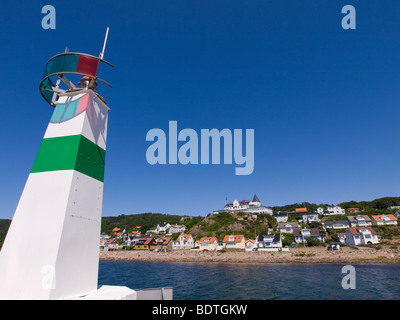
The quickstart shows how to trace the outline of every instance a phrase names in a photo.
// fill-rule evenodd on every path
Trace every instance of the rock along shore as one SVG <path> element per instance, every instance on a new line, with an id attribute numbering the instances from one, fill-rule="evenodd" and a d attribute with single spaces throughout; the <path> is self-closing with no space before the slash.
<path id="1" fill-rule="evenodd" d="M 364 248 L 354 249 L 349 247 L 345 247 L 338 251 L 328 251 L 326 248 L 320 247 L 291 248 L 289 252 L 253 252 L 237 251 L 215 252 L 207 252 L 191 250 L 184 250 L 168 252 L 161 252 L 130 250 L 130 251 L 121 250 L 113 251 L 100 251 L 100 260 L 107 261 L 139 261 L 160 262 L 217 263 L 336 263 L 340 264 L 379 263 L 400 264 L 400 250 L 388 247 L 379 249 L 371 248 Z"/>

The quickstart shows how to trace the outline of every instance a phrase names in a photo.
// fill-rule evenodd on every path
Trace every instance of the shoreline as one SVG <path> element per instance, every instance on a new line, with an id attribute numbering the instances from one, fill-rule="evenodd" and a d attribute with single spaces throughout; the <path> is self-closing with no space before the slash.
<path id="1" fill-rule="evenodd" d="M 246 252 L 244 251 L 208 252 L 184 250 L 168 252 L 161 252 L 130 250 L 100 251 L 99 259 L 102 261 L 131 261 L 154 262 L 198 263 L 226 263 L 249 264 L 257 264 L 261 263 L 272 264 L 373 264 L 400 264 L 400 250 L 387 248 L 379 250 L 372 248 L 366 248 L 354 249 L 346 247 L 338 251 L 327 251 L 327 248 L 316 247 L 310 248 L 293 248 L 288 252 Z"/>

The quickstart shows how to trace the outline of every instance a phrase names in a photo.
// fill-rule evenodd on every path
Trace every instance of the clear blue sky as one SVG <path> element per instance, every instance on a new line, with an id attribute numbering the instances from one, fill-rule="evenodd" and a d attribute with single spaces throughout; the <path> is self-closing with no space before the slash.
<path id="1" fill-rule="evenodd" d="M 384 196 L 399 196 L 400 120 L 400 2 L 383 0 L 346 1 L 342 0 L 266 1 L 203 0 L 199 1 L 132 0 L 128 1 L 3 1 L 0 7 L 0 56 L 2 121 L 0 129 L 2 140 L 2 155 L 0 159 L 0 218 L 12 218 L 52 112 L 40 94 L 38 88 L 46 61 L 65 49 L 97 55 L 101 52 L 106 26 L 111 27 L 104 59 L 113 63 L 116 68 L 100 67 L 99 76 L 112 84 L 112 89 L 102 86 L 99 90 L 110 106 L 103 209 L 103 216 L 149 212 L 176 214 L 202 215 L 224 206 L 226 196 L 231 201 L 249 199 L 256 193 L 265 206 L 283 205 L 297 202 L 334 203 L 352 200 L 370 200 Z M 178 120 L 178 130 L 190 127 L 199 133 L 201 129 L 255 129 L 255 169 L 251 176 L 235 176 L 234 165 L 151 165 L 146 162 L 146 134 L 152 127 L 167 130 L 169 120 Z M 357 30 L 345 30 L 341 28 L 342 6 L 353 4 L 357 11 Z M 41 7 L 51 3 L 56 9 L 56 30 L 42 30 Z"/>

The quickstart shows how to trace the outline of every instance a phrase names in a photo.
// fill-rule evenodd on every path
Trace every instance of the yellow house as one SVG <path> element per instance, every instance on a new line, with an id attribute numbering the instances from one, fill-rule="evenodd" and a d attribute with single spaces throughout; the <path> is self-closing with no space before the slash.
<path id="1" fill-rule="evenodd" d="M 150 242 L 150 250 L 160 250 L 164 251 L 167 250 L 172 250 L 172 246 L 173 240 L 172 242 L 172 237 L 161 237 L 157 238 L 153 238 L 153 240 L 154 241 Z"/>
<path id="2" fill-rule="evenodd" d="M 196 243 L 200 250 L 207 250 L 212 251 L 216 250 L 218 243 L 218 241 L 216 237 L 204 237 L 197 241 Z"/>
<path id="3" fill-rule="evenodd" d="M 227 249 L 245 249 L 245 243 L 246 245 L 245 237 L 242 235 L 226 235 L 223 240 L 224 247 Z"/>
<path id="4" fill-rule="evenodd" d="M 150 250 L 150 246 L 153 239 L 152 237 L 148 237 L 144 238 L 140 238 L 133 247 L 134 250 Z"/>

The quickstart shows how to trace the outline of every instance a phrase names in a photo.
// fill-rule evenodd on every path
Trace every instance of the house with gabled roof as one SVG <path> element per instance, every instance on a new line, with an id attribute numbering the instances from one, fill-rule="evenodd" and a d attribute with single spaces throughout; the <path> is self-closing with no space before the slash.
<path id="1" fill-rule="evenodd" d="M 398 223 L 396 217 L 392 214 L 387 214 L 389 215 L 382 214 L 384 215 L 372 215 L 372 221 L 373 225 L 397 225 Z"/>
<path id="2" fill-rule="evenodd" d="M 150 246 L 152 241 L 153 241 L 153 237 L 142 237 L 137 241 L 133 247 L 134 250 L 150 250 Z"/>
<path id="3" fill-rule="evenodd" d="M 185 250 L 192 249 L 194 246 L 194 240 L 191 234 L 185 234 L 181 233 L 175 241 L 173 241 L 172 248 L 174 250 Z"/>
<path id="4" fill-rule="evenodd" d="M 233 235 L 226 235 L 223 240 L 223 244 L 224 248 L 229 249 L 244 249 L 245 247 L 245 237 L 242 235 L 235 235 L 231 234 Z"/>
<path id="5" fill-rule="evenodd" d="M 319 214 L 327 216 L 336 215 L 345 215 L 345 210 L 338 206 L 335 206 L 331 207 L 325 207 L 327 208 L 322 207 L 318 207 L 316 211 Z"/>
<path id="6" fill-rule="evenodd" d="M 278 223 L 283 222 L 287 222 L 288 220 L 288 213 L 283 213 L 277 212 L 279 213 L 274 213 L 272 216 L 276 219 Z"/>
<path id="7" fill-rule="evenodd" d="M 379 238 L 375 230 L 371 227 L 350 227 L 346 229 L 346 238 L 345 242 L 347 245 L 351 245 L 355 246 L 360 245 L 374 244 L 379 243 Z"/>
<path id="8" fill-rule="evenodd" d="M 174 224 L 175 225 L 171 225 L 168 232 L 170 234 L 181 233 L 185 232 L 186 228 L 184 225 L 180 225 Z"/>
<path id="9" fill-rule="evenodd" d="M 299 226 L 298 222 L 281 222 L 283 223 L 278 223 L 277 231 L 281 233 L 293 233 L 293 229 L 295 228 L 299 228 Z"/>
<path id="10" fill-rule="evenodd" d="M 302 213 L 302 222 L 308 224 L 312 223 L 313 222 L 320 222 L 320 220 L 317 213 L 313 212 L 304 212 L 306 213 Z"/>
<path id="11" fill-rule="evenodd" d="M 163 222 L 164 223 L 160 223 L 156 226 L 156 230 L 154 230 L 158 233 L 166 233 L 169 229 L 172 226 L 169 223 Z"/>
<path id="12" fill-rule="evenodd" d="M 346 233 L 344 232 L 340 232 L 336 233 L 336 235 L 335 240 L 339 242 L 344 244 L 346 239 Z"/>
<path id="13" fill-rule="evenodd" d="M 280 234 L 269 234 L 265 235 L 259 235 L 256 239 L 255 248 L 256 246 L 257 251 L 277 251 L 282 250 L 282 238 Z"/>
<path id="14" fill-rule="evenodd" d="M 118 242 L 113 238 L 111 238 L 106 240 L 104 239 L 100 244 L 102 248 L 107 251 L 108 250 L 115 250 L 119 249 L 119 247 Z"/>
<path id="15" fill-rule="evenodd" d="M 218 239 L 215 237 L 203 237 L 198 241 L 196 241 L 195 246 L 199 247 L 200 250 L 206 250 L 213 251 L 217 249 L 218 243 Z"/>
<path id="16" fill-rule="evenodd" d="M 246 200 L 238 201 L 240 200 L 235 200 L 232 202 L 225 204 L 224 210 L 214 210 L 214 214 L 218 214 L 221 212 L 227 212 L 236 213 L 240 212 L 258 214 L 264 214 L 266 213 L 272 215 L 273 213 L 272 209 L 261 205 L 261 203 L 257 195 L 255 194 L 253 198 L 253 200 Z"/>
<path id="17" fill-rule="evenodd" d="M 256 250 L 255 243 L 256 241 L 253 239 L 246 239 L 245 244 L 245 251 L 252 251 Z"/>
<path id="18" fill-rule="evenodd" d="M 325 235 L 321 234 L 318 228 L 307 228 L 299 229 L 301 228 L 296 228 L 293 230 L 293 234 L 295 238 L 296 243 L 305 243 L 307 242 L 307 238 L 315 238 L 322 242 L 325 242 Z"/>
<path id="19" fill-rule="evenodd" d="M 172 242 L 172 237 L 155 237 L 154 236 L 153 241 L 150 242 L 150 250 L 163 251 L 168 251 L 172 250 L 172 246 L 173 240 Z"/>

